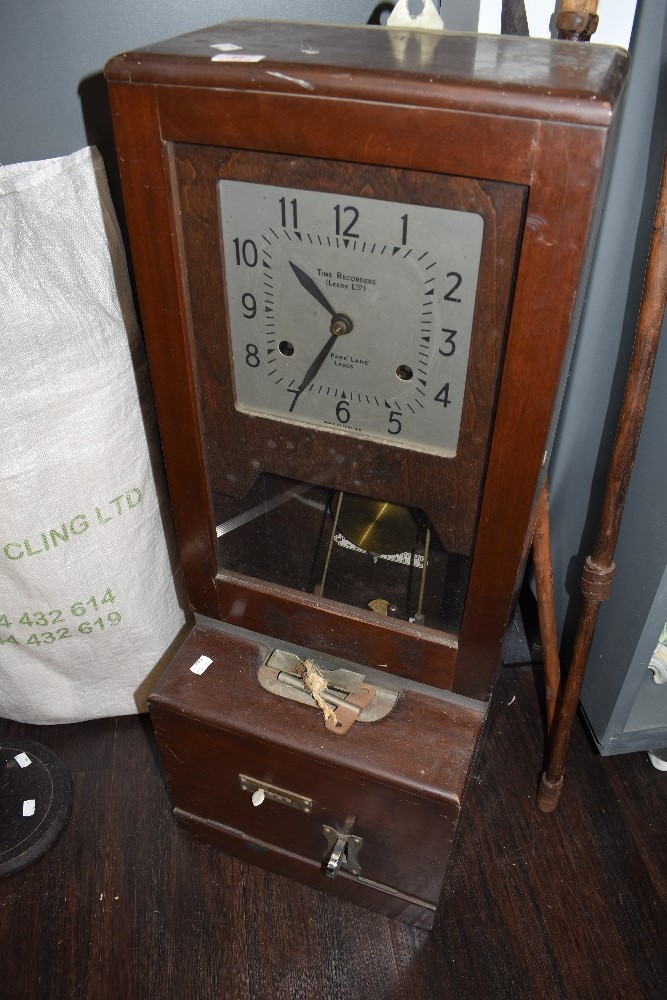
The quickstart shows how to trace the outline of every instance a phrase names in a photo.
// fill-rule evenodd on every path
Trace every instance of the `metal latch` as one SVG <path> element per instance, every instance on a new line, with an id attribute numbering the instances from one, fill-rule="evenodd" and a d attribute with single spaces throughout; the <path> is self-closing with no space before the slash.
<path id="1" fill-rule="evenodd" d="M 359 717 L 361 710 L 371 702 L 376 693 L 376 688 L 366 683 L 361 683 L 357 691 L 347 693 L 342 696 L 329 689 L 322 692 L 321 697 L 329 705 L 333 706 L 336 714 L 325 719 L 325 727 L 330 731 L 343 736 Z M 285 671 L 281 671 L 278 675 L 278 681 L 298 690 L 304 690 L 304 683 L 301 678 Z"/>
<path id="2" fill-rule="evenodd" d="M 377 687 L 366 682 L 363 675 L 350 670 L 340 668 L 332 670 L 320 669 L 320 674 L 327 681 L 320 698 L 335 710 L 335 719 L 327 718 L 325 724 L 326 728 L 339 735 L 346 733 L 355 721 L 374 722 L 386 717 L 396 704 L 399 692 Z M 266 662 L 258 669 L 258 681 L 264 689 L 280 696 L 311 705 L 315 705 L 312 695 L 305 687 L 304 681 L 299 672 L 304 662 L 296 654 L 277 649 L 272 651 Z"/>
<path id="3" fill-rule="evenodd" d="M 327 825 L 323 825 L 323 831 L 327 841 L 328 853 L 325 869 L 325 874 L 329 877 L 336 877 L 340 869 L 348 871 L 355 875 L 361 875 L 361 869 L 358 856 L 363 844 L 362 838 L 354 835 L 340 833 Z"/>

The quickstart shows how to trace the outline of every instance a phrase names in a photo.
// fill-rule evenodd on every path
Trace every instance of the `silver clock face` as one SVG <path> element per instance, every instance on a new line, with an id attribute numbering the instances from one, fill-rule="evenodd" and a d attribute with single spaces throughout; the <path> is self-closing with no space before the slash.
<path id="1" fill-rule="evenodd" d="M 238 410 L 451 457 L 457 452 L 483 237 L 483 217 L 469 212 L 223 179 L 219 184 L 228 315 L 236 405 Z"/>

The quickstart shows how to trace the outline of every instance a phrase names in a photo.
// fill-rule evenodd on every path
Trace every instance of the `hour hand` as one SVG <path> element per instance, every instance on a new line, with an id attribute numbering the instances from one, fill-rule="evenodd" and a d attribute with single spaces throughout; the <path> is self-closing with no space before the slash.
<path id="1" fill-rule="evenodd" d="M 298 280 L 304 289 L 332 316 L 336 315 L 335 311 L 328 301 L 324 294 L 313 279 L 304 271 L 291 261 L 290 265 Z"/>
<path id="2" fill-rule="evenodd" d="M 328 301 L 326 297 L 317 284 L 308 274 L 291 261 L 289 261 L 291 267 L 302 287 L 330 314 L 332 318 L 330 326 L 330 331 L 332 335 L 339 336 L 350 333 L 353 328 L 353 323 L 349 316 L 336 312 Z"/>

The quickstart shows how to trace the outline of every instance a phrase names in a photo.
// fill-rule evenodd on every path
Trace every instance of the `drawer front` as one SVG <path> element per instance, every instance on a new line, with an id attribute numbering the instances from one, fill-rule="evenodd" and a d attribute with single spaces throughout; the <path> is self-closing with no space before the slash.
<path id="1" fill-rule="evenodd" d="M 324 828 L 362 840 L 345 847 L 348 874 L 356 864 L 363 878 L 425 901 L 437 903 L 452 842 L 458 810 L 395 784 L 378 781 L 346 765 L 340 768 L 303 753 L 298 747 L 290 750 L 228 730 L 219 729 L 154 707 L 151 711 L 176 809 L 238 831 L 242 837 L 270 845 L 324 867 L 332 851 L 332 836 Z M 264 789 L 263 802 L 254 806 L 252 797 L 257 785 Z M 375 738 L 369 725 L 368 740 Z"/>

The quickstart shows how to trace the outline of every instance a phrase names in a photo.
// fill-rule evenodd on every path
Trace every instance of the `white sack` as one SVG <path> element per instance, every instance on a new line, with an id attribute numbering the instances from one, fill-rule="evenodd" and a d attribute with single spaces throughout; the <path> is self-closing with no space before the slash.
<path id="1" fill-rule="evenodd" d="M 61 723 L 144 710 L 145 695 L 185 620 L 164 533 L 171 520 L 160 470 L 147 368 L 132 303 L 123 249 L 99 152 L 86 148 L 66 158 L 0 167 L 0 430 L 0 715 L 29 723 Z"/>

